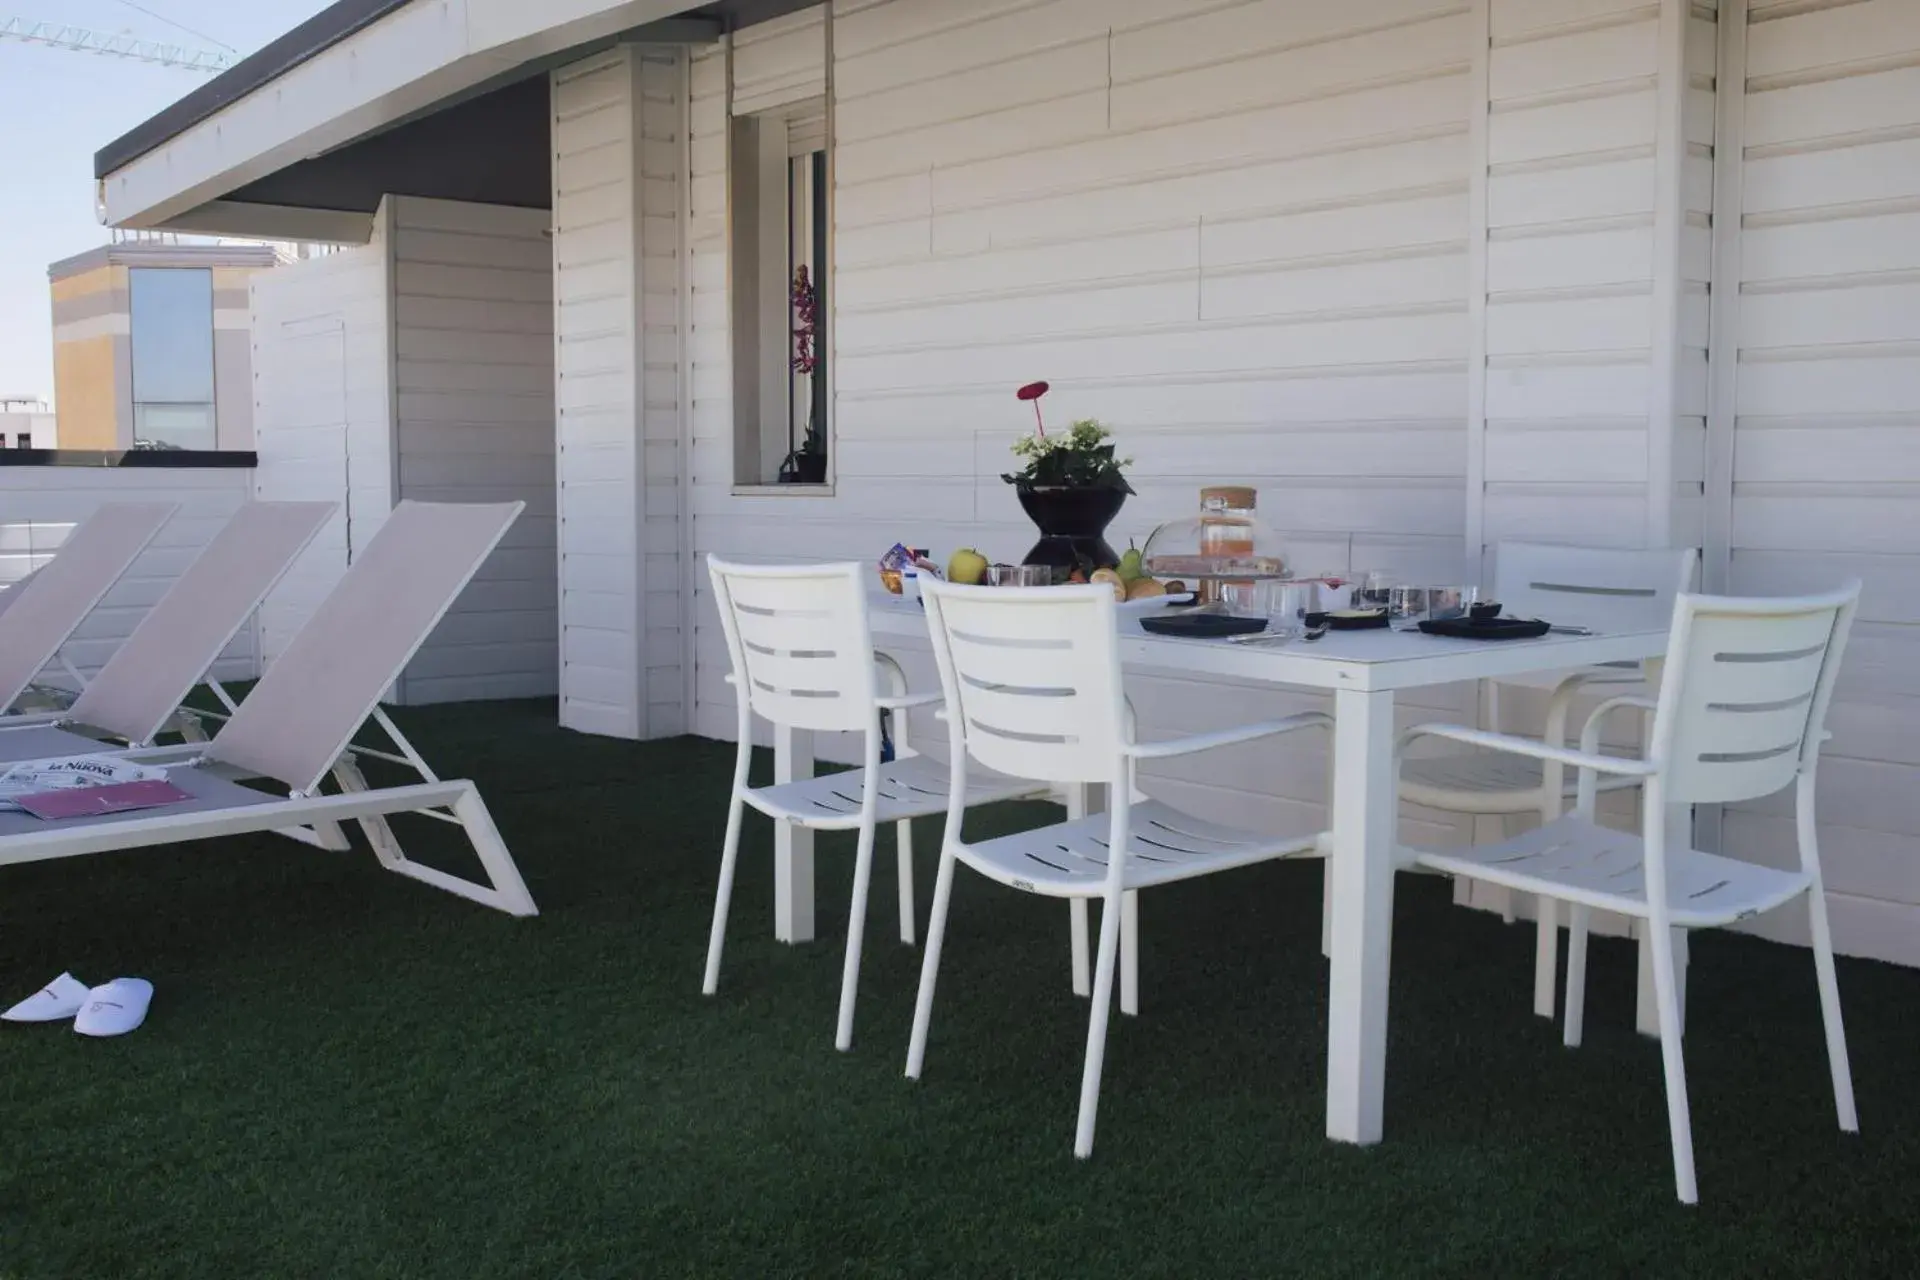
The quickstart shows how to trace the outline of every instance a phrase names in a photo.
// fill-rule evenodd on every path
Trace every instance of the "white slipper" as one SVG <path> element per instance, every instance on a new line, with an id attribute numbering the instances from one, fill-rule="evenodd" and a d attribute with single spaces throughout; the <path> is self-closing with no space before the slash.
<path id="1" fill-rule="evenodd" d="M 106 1037 L 123 1035 L 139 1027 L 144 1020 L 152 997 L 152 983 L 136 978 L 119 978 L 87 992 L 86 1001 L 75 1018 L 74 1030 L 83 1036 Z"/>
<path id="2" fill-rule="evenodd" d="M 4 1020 L 23 1023 L 37 1023 L 63 1021 L 74 1017 L 87 1000 L 90 988 L 69 973 L 63 973 L 40 991 L 15 1005 L 0 1016 Z"/>

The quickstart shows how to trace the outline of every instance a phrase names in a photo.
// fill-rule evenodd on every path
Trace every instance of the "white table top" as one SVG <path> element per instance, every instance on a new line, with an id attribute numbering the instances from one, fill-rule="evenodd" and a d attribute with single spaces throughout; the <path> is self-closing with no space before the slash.
<path id="1" fill-rule="evenodd" d="M 1228 677 L 1253 682 L 1378 692 L 1649 658 L 1664 654 L 1668 632 L 1663 629 L 1582 636 L 1553 634 L 1533 640 L 1473 641 L 1388 630 L 1330 631 L 1317 642 L 1231 644 L 1224 640 L 1177 639 L 1146 634 L 1133 617 L 1121 618 L 1121 660 L 1133 667 Z M 923 607 L 900 597 L 876 595 L 869 598 L 870 627 L 876 634 L 926 635 Z"/>

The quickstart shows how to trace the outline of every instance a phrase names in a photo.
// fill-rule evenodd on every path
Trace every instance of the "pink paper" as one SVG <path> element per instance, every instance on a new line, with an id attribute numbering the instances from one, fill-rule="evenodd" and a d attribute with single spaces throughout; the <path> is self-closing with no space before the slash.
<path id="1" fill-rule="evenodd" d="M 193 799 L 191 794 L 165 780 L 152 780 L 57 790 L 16 797 L 15 802 L 28 813 L 47 821 L 100 816 L 167 806 Z"/>

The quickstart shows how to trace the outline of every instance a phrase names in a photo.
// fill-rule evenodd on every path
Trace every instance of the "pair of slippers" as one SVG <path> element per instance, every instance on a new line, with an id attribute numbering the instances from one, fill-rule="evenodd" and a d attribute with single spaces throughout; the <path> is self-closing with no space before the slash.
<path id="1" fill-rule="evenodd" d="M 92 988 L 65 972 L 46 987 L 0 1015 L 0 1020 L 24 1023 L 46 1023 L 72 1019 L 76 1033 L 96 1037 L 124 1035 L 142 1025 L 152 999 L 152 983 L 139 978 L 120 978 Z"/>

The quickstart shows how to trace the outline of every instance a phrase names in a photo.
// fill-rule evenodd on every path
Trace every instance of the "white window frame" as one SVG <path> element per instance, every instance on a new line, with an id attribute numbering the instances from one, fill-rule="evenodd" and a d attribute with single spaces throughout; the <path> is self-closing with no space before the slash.
<path id="1" fill-rule="evenodd" d="M 832 174 L 825 97 L 817 97 L 731 118 L 729 168 L 730 327 L 733 353 L 734 479 L 736 491 L 817 494 L 832 487 L 834 462 L 830 315 L 832 308 L 830 207 Z M 790 292 L 796 265 L 806 264 L 820 301 L 813 341 L 818 370 L 811 376 L 792 372 L 795 340 Z M 778 478 L 787 456 L 803 444 L 809 413 L 825 418 L 819 424 L 827 440 L 828 468 L 824 482 L 780 484 Z M 815 176 L 824 177 L 826 216 L 820 220 Z M 817 401 L 816 385 L 825 391 L 824 405 Z"/>

